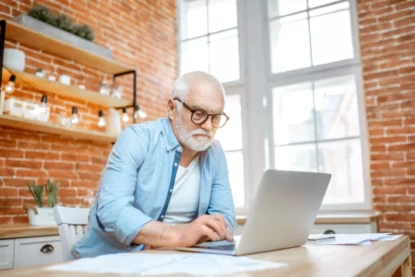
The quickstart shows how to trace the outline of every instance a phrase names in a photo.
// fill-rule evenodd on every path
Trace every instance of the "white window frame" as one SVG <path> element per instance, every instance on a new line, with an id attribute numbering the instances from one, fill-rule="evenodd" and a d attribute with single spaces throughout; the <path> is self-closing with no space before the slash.
<path id="1" fill-rule="evenodd" d="M 247 215 L 252 204 L 255 193 L 263 173 L 273 162 L 273 138 L 271 122 L 272 114 L 272 105 L 271 96 L 273 87 L 350 74 L 355 74 L 359 115 L 360 138 L 362 153 L 364 188 L 364 202 L 338 205 L 322 205 L 321 211 L 372 210 L 369 149 L 363 83 L 360 49 L 358 37 L 357 11 L 356 0 L 349 0 L 354 53 L 354 58 L 346 60 L 275 74 L 271 73 L 271 57 L 269 39 L 267 8 L 267 0 L 237 0 L 237 7 L 240 66 L 240 80 L 223 84 L 228 95 L 240 94 L 241 101 L 244 167 L 245 207 L 236 210 L 237 215 Z M 180 27 L 181 13 L 180 4 L 182 0 L 176 0 L 177 8 L 177 22 Z M 177 37 L 177 47 L 180 60 L 181 42 L 180 28 L 178 28 Z M 180 72 L 180 62 L 178 62 L 178 72 Z"/>
<path id="2" fill-rule="evenodd" d="M 356 89 L 358 105 L 361 150 L 362 154 L 364 193 L 363 203 L 322 204 L 320 211 L 367 210 L 372 209 L 370 172 L 369 147 L 367 129 L 366 115 L 362 72 L 359 40 L 358 38 L 357 9 L 355 0 L 339 1 L 317 7 L 319 8 L 343 2 L 349 2 L 350 8 L 352 40 L 354 52 L 354 57 L 350 59 L 295 70 L 279 73 L 272 73 L 271 64 L 270 40 L 267 7 L 267 0 L 262 0 L 262 9 L 265 24 L 263 29 L 265 33 L 264 47 L 265 51 L 265 64 L 267 75 L 266 86 L 267 118 L 269 119 L 267 123 L 267 129 L 272 130 L 272 115 L 273 111 L 272 104 L 272 90 L 276 87 L 315 81 L 322 79 L 337 77 L 347 75 L 354 75 L 356 82 Z M 275 158 L 272 152 L 274 144 L 273 132 L 269 131 L 267 142 L 270 150 L 269 157 L 270 168 L 275 165 Z M 312 47 L 310 42 L 310 54 Z"/>
<path id="3" fill-rule="evenodd" d="M 248 157 L 249 153 L 247 151 L 248 140 L 247 133 L 247 123 L 246 102 L 245 97 L 246 93 L 246 89 L 244 89 L 246 72 L 245 67 L 246 64 L 245 59 L 245 35 L 244 6 L 243 8 L 244 1 L 237 0 L 237 23 L 239 54 L 239 66 L 240 76 L 239 80 L 223 83 L 227 96 L 238 94 L 240 95 L 241 107 L 242 133 L 242 152 L 244 159 L 244 203 L 244 207 L 237 207 L 235 210 L 238 215 L 245 215 L 251 202 L 252 189 L 249 185 L 249 176 L 245 173 L 249 172 L 250 160 Z M 181 47 L 182 42 L 180 30 L 182 15 L 181 5 L 184 0 L 176 0 L 176 8 L 177 26 L 178 26 L 176 35 L 178 59 L 177 60 L 177 71 L 179 75 L 181 71 L 181 66 L 180 57 L 182 49 Z M 211 35 L 219 32 L 215 32 L 213 33 L 207 33 L 205 36 Z M 207 6 L 210 0 L 205 0 Z M 230 151 L 231 152 L 235 152 L 235 150 Z"/>

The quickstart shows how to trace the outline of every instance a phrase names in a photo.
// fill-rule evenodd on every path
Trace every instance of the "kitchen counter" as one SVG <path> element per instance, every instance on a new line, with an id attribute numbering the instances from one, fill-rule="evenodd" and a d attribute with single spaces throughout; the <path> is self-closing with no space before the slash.
<path id="1" fill-rule="evenodd" d="M 59 235 L 58 228 L 57 226 L 31 226 L 28 224 L 11 224 L 7 225 L 0 225 L 0 239 L 7 239 L 20 238 L 33 237 L 54 236 Z"/>

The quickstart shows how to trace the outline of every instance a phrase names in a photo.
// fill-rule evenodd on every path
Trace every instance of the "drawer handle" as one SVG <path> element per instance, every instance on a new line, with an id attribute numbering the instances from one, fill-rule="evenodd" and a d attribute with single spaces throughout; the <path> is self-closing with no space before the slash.
<path id="1" fill-rule="evenodd" d="M 336 234 L 336 232 L 332 230 L 328 229 L 330 230 L 327 230 L 323 233 L 326 234 Z"/>
<path id="2" fill-rule="evenodd" d="M 40 251 L 43 253 L 47 253 L 52 252 L 54 251 L 54 247 L 52 245 L 48 244 L 47 244 L 43 246 Z"/>

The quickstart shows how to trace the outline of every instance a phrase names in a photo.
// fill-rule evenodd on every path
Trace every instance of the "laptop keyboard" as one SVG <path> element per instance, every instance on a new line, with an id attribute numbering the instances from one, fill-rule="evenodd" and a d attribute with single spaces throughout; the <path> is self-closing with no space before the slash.
<path id="1" fill-rule="evenodd" d="M 235 244 L 229 244 L 227 245 L 208 246 L 194 246 L 194 247 L 206 249 L 222 250 L 227 251 L 234 251 L 236 247 L 235 248 Z"/>

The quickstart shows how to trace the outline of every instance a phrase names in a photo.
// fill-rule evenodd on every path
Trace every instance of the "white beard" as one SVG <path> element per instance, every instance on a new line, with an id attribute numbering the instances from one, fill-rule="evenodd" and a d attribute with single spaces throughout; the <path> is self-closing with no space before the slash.
<path id="1" fill-rule="evenodd" d="M 199 152 L 204 151 L 210 147 L 213 142 L 213 136 L 212 132 L 207 132 L 201 128 L 191 131 L 186 130 L 183 125 L 180 114 L 177 114 L 176 118 L 174 121 L 176 127 L 178 132 L 179 137 L 182 143 L 186 146 L 194 151 Z M 206 135 L 209 137 L 203 136 L 198 136 L 196 139 L 192 136 L 198 134 Z"/>

